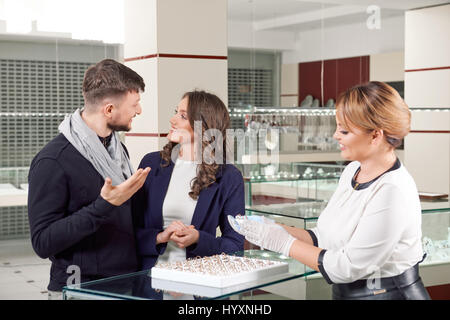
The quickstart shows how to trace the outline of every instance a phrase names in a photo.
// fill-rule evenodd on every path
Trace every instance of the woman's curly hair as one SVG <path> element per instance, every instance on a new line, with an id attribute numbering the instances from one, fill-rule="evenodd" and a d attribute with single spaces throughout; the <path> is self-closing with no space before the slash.
<path id="1" fill-rule="evenodd" d="M 216 95 L 202 91 L 197 91 L 186 92 L 181 99 L 188 98 L 187 114 L 190 125 L 194 130 L 196 122 L 201 124 L 201 137 L 194 137 L 202 140 L 201 161 L 197 166 L 197 175 L 191 182 L 191 190 L 188 195 L 196 201 L 201 191 L 215 182 L 217 173 L 226 162 L 227 156 L 227 146 L 226 131 L 229 127 L 230 123 L 230 119 L 228 111 L 224 103 Z M 161 157 L 163 160 L 161 167 L 167 167 L 171 162 L 173 149 L 179 144 L 169 141 L 160 152 Z M 223 140 L 217 139 L 219 131 Z M 210 145 L 215 142 L 214 148 Z"/>

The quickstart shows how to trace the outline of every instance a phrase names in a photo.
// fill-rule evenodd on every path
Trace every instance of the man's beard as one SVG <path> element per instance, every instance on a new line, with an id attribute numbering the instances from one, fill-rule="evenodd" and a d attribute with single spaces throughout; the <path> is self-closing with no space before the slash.
<path id="1" fill-rule="evenodd" d="M 129 126 L 125 125 L 120 125 L 112 124 L 108 123 L 107 126 L 110 130 L 115 131 L 123 131 L 127 132 L 131 130 L 131 128 Z"/>

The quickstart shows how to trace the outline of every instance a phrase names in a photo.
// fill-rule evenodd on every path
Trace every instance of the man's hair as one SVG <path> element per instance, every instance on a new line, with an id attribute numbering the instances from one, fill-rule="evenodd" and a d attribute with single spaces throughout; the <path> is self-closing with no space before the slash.
<path id="1" fill-rule="evenodd" d="M 143 78 L 130 68 L 112 59 L 104 59 L 86 70 L 83 81 L 82 90 L 86 105 L 90 105 L 94 106 L 101 102 L 104 98 L 115 98 L 120 97 L 131 91 L 137 92 L 144 91 L 145 85 Z"/>

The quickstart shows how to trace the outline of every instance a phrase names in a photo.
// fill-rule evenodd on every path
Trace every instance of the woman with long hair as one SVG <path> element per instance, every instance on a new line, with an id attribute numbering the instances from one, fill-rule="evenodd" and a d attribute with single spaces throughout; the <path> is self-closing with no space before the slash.
<path id="1" fill-rule="evenodd" d="M 143 186 L 133 198 L 133 211 L 138 255 L 141 261 L 141 269 L 149 269 L 159 262 L 171 262 L 193 257 L 235 252 L 243 249 L 244 237 L 233 230 L 226 219 L 228 215 L 244 214 L 245 206 L 243 177 L 238 169 L 232 165 L 226 163 L 227 149 L 226 131 L 229 127 L 230 121 L 228 111 L 224 104 L 216 95 L 202 91 L 192 91 L 184 94 L 170 121 L 171 127 L 167 137 L 169 141 L 164 147 L 162 151 L 149 153 L 142 160 L 138 168 L 152 167 L 152 169 Z M 215 236 L 219 226 L 221 235 Z"/>

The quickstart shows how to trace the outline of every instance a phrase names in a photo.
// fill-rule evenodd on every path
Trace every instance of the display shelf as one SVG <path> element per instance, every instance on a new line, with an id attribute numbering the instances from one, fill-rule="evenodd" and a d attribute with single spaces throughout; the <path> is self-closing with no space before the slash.
<path id="1" fill-rule="evenodd" d="M 328 151 L 313 151 L 315 152 L 307 151 L 285 152 L 280 151 L 277 156 L 278 161 L 279 163 L 296 162 L 316 162 L 339 161 L 343 161 L 339 151 L 330 152 Z M 243 155 L 241 159 L 241 163 L 246 164 L 259 164 L 264 163 L 263 158 L 257 155 Z"/>
<path id="2" fill-rule="evenodd" d="M 14 185 L 10 184 L 0 184 L 0 207 L 21 206 L 26 206 L 27 204 L 28 191 L 26 190 L 16 188 Z"/>
<path id="3" fill-rule="evenodd" d="M 318 108 L 294 107 L 289 108 L 281 107 L 254 107 L 252 108 L 235 108 L 229 113 L 235 117 L 244 117 L 248 114 L 291 114 L 295 115 L 300 114 L 309 115 L 307 114 L 328 115 L 335 115 L 335 108 L 320 107 Z M 450 108 L 446 107 L 410 107 L 409 109 L 413 112 L 427 111 L 428 112 L 434 111 L 438 112 L 441 111 L 445 111 L 449 112 Z"/>
<path id="4" fill-rule="evenodd" d="M 277 147 L 279 162 L 312 162 L 335 161 L 341 160 L 337 141 L 333 139 L 333 135 L 336 129 L 335 116 L 336 112 L 335 108 L 305 108 L 300 107 L 292 108 L 268 107 L 262 108 L 233 109 L 230 115 L 232 119 L 244 119 L 244 127 L 239 129 L 244 129 L 246 134 L 258 132 L 262 129 L 265 130 L 275 129 L 279 131 L 279 136 L 277 140 Z M 417 115 L 424 115 L 427 119 L 427 114 L 432 115 L 439 112 L 449 113 L 450 108 L 415 107 L 410 109 L 412 113 L 412 130 L 417 126 Z M 252 152 L 247 152 L 238 160 L 246 164 L 261 163 L 265 159 Z M 446 128 L 448 127 L 448 116 L 437 114 L 443 123 L 447 123 Z M 397 149 L 397 153 L 403 153 L 403 145 Z"/>
<path id="5" fill-rule="evenodd" d="M 29 237 L 29 227 L 27 207 L 28 193 L 28 187 L 27 180 L 29 168 L 27 167 L 7 167 L 3 168 L 0 168 L 0 240 L 22 238 Z"/>
<path id="6" fill-rule="evenodd" d="M 274 260 L 287 262 L 289 266 L 289 272 L 284 274 L 225 288 L 215 288 L 172 281 L 154 281 L 151 276 L 151 269 L 135 273 L 123 275 L 66 287 L 63 290 L 64 299 L 112 299 L 129 300 L 152 299 L 163 299 L 168 296 L 163 293 L 177 292 L 185 294 L 180 296 L 174 294 L 171 298 L 186 299 L 186 295 L 190 295 L 196 299 L 224 299 L 238 297 L 243 294 L 259 289 L 287 296 L 291 291 L 301 292 L 297 295 L 293 294 L 292 298 L 315 298 L 318 291 L 323 292 L 319 296 L 323 298 L 323 293 L 330 290 L 330 286 L 325 284 L 320 274 L 295 260 L 273 252 L 262 250 L 247 250 L 236 253 L 236 255 L 254 258 Z M 425 209 L 422 216 L 423 222 L 423 235 L 429 235 L 432 239 L 441 240 L 448 236 L 450 210 L 448 200 L 442 201 L 440 205 L 434 204 L 434 209 Z M 441 283 L 449 283 L 443 272 L 436 273 L 437 268 L 442 271 L 448 270 L 448 262 L 426 261 L 421 264 L 421 275 L 426 285 L 435 285 Z M 316 213 L 311 215 L 306 214 L 305 208 L 298 210 L 304 214 L 293 213 L 285 209 L 271 212 L 254 209 L 253 214 L 267 214 L 272 217 L 286 217 L 300 221 L 317 221 Z M 316 212 L 320 212 L 320 206 L 313 202 L 312 207 L 318 209 Z M 440 279 L 428 279 L 430 275 L 435 277 L 439 275 Z"/>
<path id="7" fill-rule="evenodd" d="M 224 299 L 268 286 L 287 282 L 291 280 L 302 278 L 316 272 L 295 260 L 275 253 L 262 250 L 246 250 L 235 253 L 236 256 L 269 260 L 276 261 L 287 262 L 289 270 L 287 273 L 279 274 L 223 288 L 215 288 L 202 285 L 190 284 L 174 281 L 162 281 L 153 279 L 151 273 L 152 269 L 129 274 L 84 283 L 77 285 L 71 285 L 63 288 L 63 299 L 111 299 L 130 300 L 153 299 L 164 299 L 164 292 L 176 292 L 185 294 L 179 299 L 185 299 L 187 294 L 192 296 L 196 299 Z M 171 297 L 176 298 L 177 294 Z"/>
<path id="8" fill-rule="evenodd" d="M 262 142 L 270 151 L 271 159 L 277 158 L 276 162 L 311 162 L 340 160 L 338 143 L 333 137 L 336 127 L 334 108 L 290 108 L 268 107 L 267 108 L 233 109 L 230 115 L 231 119 L 243 119 L 243 127 L 234 129 L 243 129 L 245 133 L 245 141 L 250 143 L 239 150 L 237 160 L 245 164 L 264 163 L 265 159 L 261 154 Z M 239 146 L 243 146 L 240 141 Z"/>
<path id="9" fill-rule="evenodd" d="M 286 203 L 280 204 L 258 205 L 246 205 L 246 211 L 250 214 L 257 214 L 281 216 L 297 219 L 311 221 L 316 221 L 327 204 L 327 201 L 308 201 L 310 202 L 298 203 Z M 423 200 L 421 201 L 422 213 L 422 217 L 427 217 L 429 216 L 424 214 L 431 214 L 446 213 L 450 212 L 450 203 L 449 199 L 442 199 L 438 201 L 431 201 Z"/>
<path id="10" fill-rule="evenodd" d="M 424 251 L 427 255 L 422 265 L 424 266 L 429 265 L 429 266 L 433 265 L 450 264 L 450 203 L 448 201 L 442 201 L 439 205 L 438 202 L 433 203 L 433 208 L 431 208 L 429 203 L 426 203 L 428 208 L 423 210 L 422 219 L 422 243 Z"/>
<path id="11" fill-rule="evenodd" d="M 421 201 L 422 213 L 422 242 L 424 251 L 427 255 L 426 259 L 420 263 L 420 273 L 425 285 L 431 286 L 450 284 L 450 204 L 449 199 L 442 199 L 434 201 L 425 200 Z M 318 218 L 321 212 L 326 205 L 326 202 L 312 202 L 308 203 L 279 204 L 247 206 L 247 214 L 258 215 L 263 215 L 280 223 L 305 229 L 310 229 L 316 226 Z M 320 273 L 309 274 L 301 279 L 306 283 L 300 282 L 295 286 L 303 286 L 304 293 L 303 297 L 307 298 L 316 299 L 331 298 L 330 286 L 328 286 Z M 286 284 L 277 292 L 284 291 L 295 291 L 295 288 L 290 284 Z"/>
<path id="12" fill-rule="evenodd" d="M 409 109 L 413 112 L 450 112 L 450 108 L 446 107 L 439 108 L 437 107 L 413 107 Z"/>
<path id="13" fill-rule="evenodd" d="M 246 210 L 247 210 L 249 214 L 261 214 L 269 216 L 272 215 L 285 217 L 304 220 L 307 221 L 316 221 L 321 213 L 327 205 L 326 201 L 321 202 L 319 201 L 310 201 L 312 202 L 296 203 L 273 204 L 267 205 L 258 205 L 246 206 Z"/>
<path id="14" fill-rule="evenodd" d="M 302 162 L 286 163 L 246 165 L 242 164 L 238 166 L 244 177 L 246 197 L 246 204 L 249 205 L 266 203 L 301 202 L 307 201 L 328 200 L 336 188 L 342 171 L 346 167 L 341 163 L 320 163 L 322 164 Z"/>
<path id="15" fill-rule="evenodd" d="M 437 265 L 446 265 L 450 264 L 450 203 L 448 198 L 434 201 L 424 200 L 421 201 L 422 213 L 422 236 L 423 248 L 427 255 L 426 259 L 421 263 L 421 267 Z M 320 214 L 326 206 L 327 202 L 322 202 L 289 203 L 265 205 L 254 205 L 245 207 L 248 215 L 263 215 L 271 218 L 278 222 L 296 226 L 305 229 L 310 229 L 316 226 L 317 221 Z"/>
<path id="16" fill-rule="evenodd" d="M 447 197 L 446 199 L 430 200 L 421 200 L 421 203 L 422 213 L 430 213 L 445 212 L 450 210 L 450 201 Z"/>
<path id="17" fill-rule="evenodd" d="M 303 162 L 286 162 L 263 164 L 247 165 L 243 164 L 237 165 L 241 171 L 245 179 L 254 182 L 278 181 L 299 180 L 311 180 L 318 179 L 339 178 L 342 172 L 345 168 L 344 161 L 338 161 L 343 164 L 321 163 L 323 164 Z"/>
<path id="18" fill-rule="evenodd" d="M 27 206 L 28 188 L 27 179 L 28 175 L 29 167 L 7 167 L 5 168 L 0 168 L 0 207 L 19 206 Z"/>

